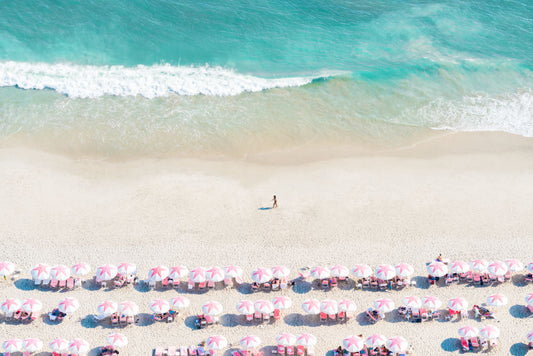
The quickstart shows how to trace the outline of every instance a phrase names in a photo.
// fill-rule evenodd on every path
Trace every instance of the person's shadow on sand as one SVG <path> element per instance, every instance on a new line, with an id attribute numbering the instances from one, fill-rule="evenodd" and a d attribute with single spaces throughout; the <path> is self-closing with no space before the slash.
<path id="1" fill-rule="evenodd" d="M 273 208 L 271 207 L 262 207 L 258 208 L 258 210 L 270 210 Z"/>

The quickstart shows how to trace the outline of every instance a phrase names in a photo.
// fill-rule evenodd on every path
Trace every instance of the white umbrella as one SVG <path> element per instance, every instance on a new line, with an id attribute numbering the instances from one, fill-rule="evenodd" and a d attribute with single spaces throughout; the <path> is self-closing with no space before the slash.
<path id="1" fill-rule="evenodd" d="M 76 298 L 70 297 L 66 297 L 59 303 L 58 308 L 60 312 L 67 314 L 72 313 L 76 311 L 79 307 L 80 306 L 79 302 Z"/>
<path id="2" fill-rule="evenodd" d="M 345 299 L 341 299 L 338 304 L 339 311 L 351 313 L 356 311 L 357 307 L 356 308 L 356 304 L 353 300 Z"/>
<path id="3" fill-rule="evenodd" d="M 461 337 L 470 338 L 478 336 L 479 332 L 479 329 L 475 327 L 468 325 L 467 325 L 458 329 L 458 332 Z"/>
<path id="4" fill-rule="evenodd" d="M 523 265 L 519 260 L 515 259 L 508 259 L 504 262 L 507 264 L 509 271 L 514 272 L 518 272 L 524 269 Z"/>
<path id="5" fill-rule="evenodd" d="M 264 314 L 269 314 L 273 312 L 274 310 L 274 306 L 271 301 L 265 300 L 259 300 L 254 303 L 254 307 L 256 311 L 261 313 Z"/>
<path id="6" fill-rule="evenodd" d="M 226 338 L 223 336 L 219 335 L 215 335 L 207 338 L 206 345 L 210 350 L 219 350 L 223 349 L 227 346 L 228 342 Z"/>
<path id="7" fill-rule="evenodd" d="M 338 265 L 331 266 L 330 269 L 331 275 L 335 277 L 343 277 L 343 278 L 348 276 L 350 272 L 348 268 L 345 266 L 337 264 Z"/>
<path id="8" fill-rule="evenodd" d="M 128 344 L 128 340 L 126 336 L 122 334 L 114 332 L 106 336 L 106 340 L 111 346 L 116 347 L 123 347 L 127 345 Z"/>
<path id="9" fill-rule="evenodd" d="M 328 314 L 337 314 L 338 312 L 338 303 L 336 300 L 330 299 L 326 299 L 321 302 L 320 307 L 321 312 Z"/>
<path id="10" fill-rule="evenodd" d="M 395 269 L 392 265 L 386 264 L 382 264 L 384 265 L 379 265 L 374 272 L 375 276 L 379 279 L 384 280 L 389 280 L 395 277 L 396 273 Z"/>
<path id="11" fill-rule="evenodd" d="M 225 275 L 224 270 L 220 267 L 215 267 L 217 266 L 209 268 L 206 272 L 206 279 L 211 281 L 214 282 L 220 282 L 224 280 Z"/>
<path id="12" fill-rule="evenodd" d="M 526 267 L 527 270 L 531 273 L 533 273 L 533 262 L 530 262 Z"/>
<path id="13" fill-rule="evenodd" d="M 460 297 L 455 297 L 457 298 L 452 298 L 448 300 L 448 306 L 450 310 L 456 311 L 467 310 L 468 306 L 468 303 L 464 298 Z"/>
<path id="14" fill-rule="evenodd" d="M 527 304 L 533 306 L 533 293 L 527 293 L 525 297 L 525 302 L 526 300 Z"/>
<path id="15" fill-rule="evenodd" d="M 42 302 L 38 300 L 33 298 L 28 298 L 23 301 L 22 306 L 21 306 L 24 311 L 28 313 L 34 313 L 38 312 L 43 309 L 42 308 Z"/>
<path id="16" fill-rule="evenodd" d="M 34 280 L 38 280 L 40 281 L 50 279 L 50 271 L 51 267 L 49 265 L 43 264 L 39 264 L 35 266 L 34 266 L 31 271 L 31 275 Z"/>
<path id="17" fill-rule="evenodd" d="M 492 325 L 489 324 L 489 325 L 484 326 L 480 331 L 481 336 L 487 339 L 496 339 L 499 337 L 500 333 L 500 331 L 496 326 Z"/>
<path id="18" fill-rule="evenodd" d="M 508 270 L 508 268 L 505 262 L 499 261 L 495 261 L 488 265 L 488 272 L 496 276 L 502 276 L 506 274 Z"/>
<path id="19" fill-rule="evenodd" d="M 13 298 L 8 298 L 4 300 L 4 301 L 0 306 L 1 310 L 6 314 L 10 314 L 15 312 L 21 308 L 21 302 L 19 299 Z"/>
<path id="20" fill-rule="evenodd" d="M 150 281 L 155 282 L 161 281 L 168 277 L 169 275 L 169 270 L 168 268 L 164 266 L 159 265 L 154 267 L 149 270 L 148 277 Z"/>
<path id="21" fill-rule="evenodd" d="M 79 262 L 71 267 L 71 274 L 77 276 L 82 276 L 86 275 L 90 272 L 91 268 L 89 264 L 83 262 Z"/>
<path id="22" fill-rule="evenodd" d="M 306 313 L 315 315 L 320 313 L 320 301 L 316 299 L 311 298 L 306 300 L 302 303 L 302 308 Z"/>
<path id="23" fill-rule="evenodd" d="M 353 275 L 358 278 L 367 278 L 371 275 L 373 271 L 372 271 L 371 267 L 365 264 L 357 264 L 359 265 L 355 265 L 351 272 L 352 272 Z"/>
<path id="24" fill-rule="evenodd" d="M 388 339 L 386 345 L 387 345 L 387 349 L 392 352 L 398 354 L 404 352 L 408 349 L 409 345 L 408 341 L 403 337 L 399 336 L 395 336 Z"/>
<path id="25" fill-rule="evenodd" d="M 381 298 L 375 301 L 374 302 L 374 308 L 379 311 L 383 313 L 387 313 L 393 310 L 394 308 L 394 303 L 391 299 L 387 298 Z"/>
<path id="26" fill-rule="evenodd" d="M 330 277 L 331 273 L 329 269 L 325 267 L 319 266 L 311 269 L 311 276 L 315 278 L 316 279 L 325 279 Z"/>
<path id="27" fill-rule="evenodd" d="M 280 265 L 279 265 L 271 268 L 272 273 L 273 277 L 281 279 L 284 278 L 288 277 L 289 273 L 290 275 L 290 270 L 288 267 Z"/>
<path id="28" fill-rule="evenodd" d="M 230 278 L 234 278 L 241 277 L 243 273 L 243 271 L 241 267 L 234 265 L 230 265 L 225 267 L 224 266 L 224 270 L 226 277 Z"/>
<path id="29" fill-rule="evenodd" d="M 2 345 L 4 350 L 8 353 L 13 353 L 21 350 L 23 341 L 19 339 L 10 339 L 5 341 L 4 341 Z"/>
<path id="30" fill-rule="evenodd" d="M 450 268 L 451 272 L 461 274 L 468 272 L 470 270 L 470 266 L 467 262 L 463 261 L 455 261 L 450 264 Z"/>
<path id="31" fill-rule="evenodd" d="M 43 345 L 43 343 L 40 339 L 34 338 L 27 338 L 23 340 L 23 344 L 22 348 L 26 351 L 30 353 L 36 352 L 42 349 Z"/>
<path id="32" fill-rule="evenodd" d="M 70 270 L 67 266 L 59 264 L 54 266 L 50 269 L 50 275 L 52 279 L 55 279 L 61 281 L 67 280 L 70 276 Z"/>
<path id="33" fill-rule="evenodd" d="M 78 355 L 87 353 L 89 351 L 90 347 L 88 342 L 84 340 L 79 338 L 74 338 L 69 344 L 69 351 L 74 354 Z"/>
<path id="34" fill-rule="evenodd" d="M 435 310 L 441 307 L 442 305 L 442 301 L 438 298 L 434 296 L 425 296 L 421 299 L 423 306 L 424 306 L 429 309 L 434 310 Z"/>
<path id="35" fill-rule="evenodd" d="M 489 265 L 488 261 L 481 259 L 477 259 L 479 260 L 474 260 L 470 262 L 470 266 L 472 270 L 478 272 L 483 273 L 487 272 L 488 265 Z"/>
<path id="36" fill-rule="evenodd" d="M 255 348 L 259 346 L 261 342 L 260 338 L 254 335 L 248 335 L 242 338 L 241 338 L 239 342 L 242 347 L 246 349 L 253 348 Z"/>
<path id="37" fill-rule="evenodd" d="M 110 280 L 114 278 L 117 274 L 117 267 L 113 265 L 109 264 L 105 264 L 96 268 L 96 277 L 101 280 L 104 281 Z"/>
<path id="38" fill-rule="evenodd" d="M 108 316 L 118 311 L 118 304 L 115 302 L 111 300 L 107 300 L 102 302 L 97 306 L 97 310 L 100 315 L 103 315 Z"/>
<path id="39" fill-rule="evenodd" d="M 122 276 L 135 275 L 137 272 L 137 267 L 135 264 L 127 262 L 122 262 L 124 263 L 120 263 L 117 268 L 117 272 Z"/>
<path id="40" fill-rule="evenodd" d="M 178 266 L 175 266 L 170 268 L 169 273 L 169 277 L 173 279 L 174 280 L 179 280 L 185 278 L 189 273 L 188 267 L 181 265 Z"/>
<path id="41" fill-rule="evenodd" d="M 400 277 L 407 277 L 411 276 L 414 272 L 414 268 L 409 264 L 405 263 L 400 263 L 395 266 L 396 275 L 397 275 Z"/>
<path id="42" fill-rule="evenodd" d="M 138 314 L 139 308 L 137 304 L 131 301 L 124 301 L 120 303 L 119 304 L 119 313 L 120 313 L 127 316 L 134 316 Z"/>
<path id="43" fill-rule="evenodd" d="M 252 301 L 248 300 L 242 300 L 237 303 L 236 308 L 239 313 L 245 315 L 249 315 L 254 313 L 255 309 L 254 304 Z"/>
<path id="44" fill-rule="evenodd" d="M 272 302 L 275 308 L 278 309 L 287 309 L 291 307 L 292 305 L 292 301 L 289 297 L 285 296 L 281 295 L 283 296 L 278 296 L 273 298 Z"/>
<path id="45" fill-rule="evenodd" d="M 190 278 L 193 282 L 197 283 L 201 283 L 206 281 L 206 269 L 202 267 L 198 267 L 190 271 Z"/>
<path id="46" fill-rule="evenodd" d="M 427 270 L 429 275 L 437 277 L 441 277 L 447 274 L 448 273 L 448 269 L 447 267 L 444 263 L 436 261 L 432 261 L 427 267 Z"/>
<path id="47" fill-rule="evenodd" d="M 56 338 L 49 343 L 49 346 L 53 351 L 58 352 L 62 351 L 67 350 L 69 345 L 69 341 L 65 339 L 61 338 Z"/>
<path id="48" fill-rule="evenodd" d="M 494 294 L 487 297 L 487 304 L 491 306 L 499 307 L 507 304 L 508 303 L 508 299 L 505 295 L 499 294 Z"/>
<path id="49" fill-rule="evenodd" d="M 268 282 L 272 279 L 273 275 L 271 269 L 269 268 L 262 268 L 260 267 L 253 271 L 251 277 L 254 282 L 259 283 L 264 283 Z"/>
<path id="50" fill-rule="evenodd" d="M 276 340 L 278 344 L 278 345 L 287 346 L 293 346 L 296 342 L 296 336 L 290 333 L 284 332 L 277 335 Z"/>
<path id="51" fill-rule="evenodd" d="M 170 299 L 170 305 L 174 308 L 182 309 L 187 308 L 190 304 L 190 300 L 187 298 L 182 296 L 178 296 Z"/>
<path id="52" fill-rule="evenodd" d="M 343 339 L 343 345 L 344 349 L 345 349 L 351 353 L 353 353 L 361 351 L 364 347 L 364 340 L 361 338 L 355 335 L 351 335 Z"/>
<path id="53" fill-rule="evenodd" d="M 0 276 L 4 276 L 2 277 L 8 276 L 14 273 L 15 267 L 15 266 L 12 262 L 6 261 L 0 261 Z"/>
<path id="54" fill-rule="evenodd" d="M 527 339 L 529 342 L 533 342 L 533 331 L 530 331 L 527 335 Z"/>
<path id="55" fill-rule="evenodd" d="M 402 304 L 407 307 L 410 308 L 420 308 L 422 304 L 421 300 L 419 297 L 415 296 L 407 296 L 402 298 Z"/>
<path id="56" fill-rule="evenodd" d="M 154 313 L 158 314 L 162 314 L 168 312 L 170 308 L 170 304 L 167 300 L 159 299 L 155 299 L 151 301 L 150 306 L 150 310 Z"/>
<path id="57" fill-rule="evenodd" d="M 219 302 L 215 301 L 209 301 L 202 306 L 202 310 L 204 314 L 213 316 L 222 313 L 223 309 L 222 305 Z"/>
<path id="58" fill-rule="evenodd" d="M 373 348 L 379 347 L 383 345 L 387 342 L 387 338 L 383 335 L 379 334 L 374 334 L 366 338 L 365 342 L 368 347 Z"/>
<path id="59" fill-rule="evenodd" d="M 317 340 L 315 336 L 309 333 L 302 333 L 297 336 L 296 344 L 297 343 L 298 345 L 307 346 L 312 346 L 316 344 Z"/>

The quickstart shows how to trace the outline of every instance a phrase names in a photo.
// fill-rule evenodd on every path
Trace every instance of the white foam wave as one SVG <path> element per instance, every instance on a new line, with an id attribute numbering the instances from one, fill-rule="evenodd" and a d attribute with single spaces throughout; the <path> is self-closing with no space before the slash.
<path id="1" fill-rule="evenodd" d="M 240 74 L 226 68 L 205 66 L 199 67 L 172 66 L 167 64 L 148 66 L 139 65 L 135 67 L 113 66 L 91 66 L 87 65 L 32 63 L 7 61 L 9 62 L 0 62 L 0 86 L 15 86 L 25 89 L 52 89 L 69 97 L 82 98 L 93 98 L 106 95 L 127 96 L 142 96 L 148 98 L 167 96 L 173 93 L 181 95 L 189 95 L 234 96 L 244 92 L 256 92 L 274 88 L 301 86 L 311 82 L 314 77 L 295 77 L 268 79 L 247 75 Z"/>

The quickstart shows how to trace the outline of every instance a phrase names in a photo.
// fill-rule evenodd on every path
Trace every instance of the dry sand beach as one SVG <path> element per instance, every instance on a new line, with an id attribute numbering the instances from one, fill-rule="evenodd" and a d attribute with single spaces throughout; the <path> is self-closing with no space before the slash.
<path id="1" fill-rule="evenodd" d="M 162 158 L 114 162 L 68 157 L 18 148 L 0 149 L 0 233 L 2 244 L 0 260 L 13 260 L 22 271 L 16 281 L 0 281 L 0 299 L 35 297 L 44 302 L 43 314 L 55 307 L 61 298 L 69 294 L 79 299 L 82 307 L 61 324 L 53 325 L 40 319 L 26 326 L 0 322 L 0 339 L 38 337 L 46 343 L 56 337 L 84 337 L 94 348 L 105 345 L 105 336 L 113 329 L 93 323 L 97 304 L 106 299 L 134 301 L 140 305 L 141 323 L 121 330 L 129 339 L 129 345 L 120 351 L 126 355 L 150 355 L 155 346 L 196 344 L 215 334 L 225 335 L 235 348 L 240 337 L 252 333 L 262 338 L 262 346 L 274 345 L 277 332 L 312 332 L 318 339 L 316 355 L 324 355 L 338 346 L 346 335 L 381 333 L 387 336 L 402 335 L 410 341 L 416 355 L 459 354 L 457 328 L 469 324 L 479 327 L 494 322 L 501 330 L 500 345 L 491 355 L 525 355 L 526 333 L 533 328 L 533 320 L 525 310 L 524 296 L 533 289 L 519 278 L 496 287 L 474 287 L 461 284 L 448 287 L 427 287 L 425 264 L 440 253 L 450 260 L 499 259 L 516 258 L 527 264 L 533 260 L 530 248 L 533 232 L 533 139 L 494 133 L 464 133 L 444 136 L 403 150 L 374 153 L 321 153 L 318 160 L 303 154 L 280 153 L 243 160 L 215 160 Z M 308 283 L 298 283 L 292 291 L 248 294 L 247 288 L 211 291 L 190 295 L 191 305 L 177 322 L 170 324 L 149 322 L 149 301 L 155 298 L 169 299 L 179 293 L 175 290 L 151 291 L 142 288 L 94 289 L 89 285 L 66 293 L 33 289 L 29 270 L 39 262 L 71 265 L 82 260 L 94 267 L 104 263 L 136 262 L 140 278 L 146 278 L 149 267 L 161 264 L 169 266 L 183 264 L 189 267 L 236 264 L 244 269 L 245 282 L 250 282 L 250 272 L 256 267 L 283 264 L 291 268 L 291 277 L 296 278 L 301 267 L 340 263 L 346 265 L 408 262 L 414 266 L 417 286 L 403 291 L 372 292 L 338 288 L 327 292 L 312 288 Z M 461 320 L 409 323 L 394 315 L 374 325 L 367 325 L 361 316 L 347 324 L 321 325 L 317 318 L 305 317 L 300 306 L 304 298 L 351 298 L 357 303 L 359 315 L 379 297 L 388 296 L 399 306 L 402 296 L 433 294 L 445 301 L 450 297 L 463 296 L 471 305 L 485 302 L 487 296 L 499 291 L 509 297 L 509 303 L 497 311 L 498 321 Z M 280 293 L 290 296 L 294 303 L 281 320 L 268 326 L 245 325 L 234 307 L 240 299 L 271 298 Z M 220 325 L 194 331 L 191 318 L 207 300 L 217 300 L 225 306 Z M 278 195 L 279 209 L 260 210 L 271 205 L 272 194 Z"/>

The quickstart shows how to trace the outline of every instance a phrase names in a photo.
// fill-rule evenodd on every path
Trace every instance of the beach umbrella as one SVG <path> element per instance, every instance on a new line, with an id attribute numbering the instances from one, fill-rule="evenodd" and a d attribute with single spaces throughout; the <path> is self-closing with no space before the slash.
<path id="1" fill-rule="evenodd" d="M 410 308 L 420 308 L 422 304 L 421 300 L 419 297 L 415 296 L 407 296 L 402 298 L 402 304 L 407 307 Z"/>
<path id="2" fill-rule="evenodd" d="M 122 334 L 114 332 L 105 337 L 108 344 L 116 348 L 125 346 L 128 344 L 128 340 L 126 336 Z"/>
<path id="3" fill-rule="evenodd" d="M 23 341 L 20 339 L 11 339 L 4 341 L 2 345 L 3 349 L 8 353 L 12 353 L 20 351 L 22 348 Z"/>
<path id="4" fill-rule="evenodd" d="M 6 261 L 0 261 L 0 276 L 4 277 L 13 274 L 15 270 L 15 266 L 12 262 Z"/>
<path id="5" fill-rule="evenodd" d="M 478 336 L 479 332 L 479 329 L 475 327 L 468 325 L 467 325 L 458 329 L 458 332 L 461 337 L 470 338 Z"/>
<path id="6" fill-rule="evenodd" d="M 499 261 L 495 261 L 488 265 L 488 272 L 493 275 L 498 276 L 502 276 L 506 274 L 508 270 L 507 264 L 505 262 Z"/>
<path id="7" fill-rule="evenodd" d="M 470 266 L 472 270 L 478 272 L 483 273 L 487 272 L 488 265 L 489 265 L 488 261 L 482 259 L 478 259 L 470 262 Z"/>
<path id="8" fill-rule="evenodd" d="M 254 282 L 259 283 L 264 283 L 269 282 L 272 278 L 273 277 L 272 272 L 270 268 L 262 268 L 260 267 L 253 271 L 251 277 Z"/>
<path id="9" fill-rule="evenodd" d="M 34 266 L 31 271 L 31 275 L 34 280 L 38 280 L 40 281 L 50 279 L 50 271 L 51 267 L 49 265 L 43 264 L 39 264 L 35 266 Z"/>
<path id="10" fill-rule="evenodd" d="M 71 274 L 75 276 L 82 276 L 86 275 L 90 272 L 91 268 L 89 264 L 83 262 L 79 262 L 71 267 Z"/>
<path id="11" fill-rule="evenodd" d="M 457 298 L 452 298 L 448 300 L 448 306 L 450 310 L 456 311 L 467 310 L 468 306 L 468 303 L 464 298 L 460 297 L 455 297 Z"/>
<path id="12" fill-rule="evenodd" d="M 214 316 L 219 314 L 222 313 L 223 309 L 222 305 L 219 302 L 215 301 L 209 301 L 203 305 L 202 306 L 202 310 L 204 314 Z"/>
<path id="13" fill-rule="evenodd" d="M 100 315 L 103 315 L 108 316 L 118 311 L 118 304 L 115 302 L 111 300 L 107 300 L 102 302 L 97 306 L 97 310 Z"/>
<path id="14" fill-rule="evenodd" d="M 291 346 L 295 345 L 296 341 L 296 336 L 293 334 L 285 332 L 278 334 L 276 338 L 278 345 L 287 346 Z"/>
<path id="15" fill-rule="evenodd" d="M 96 275 L 97 279 L 104 281 L 110 280 L 114 278 L 117 274 L 117 267 L 113 265 L 109 264 L 105 264 L 96 268 Z"/>
<path id="16" fill-rule="evenodd" d="M 190 300 L 187 298 L 182 296 L 178 296 L 170 299 L 170 306 L 171 304 L 172 308 L 183 309 L 189 307 L 190 303 Z"/>
<path id="17" fill-rule="evenodd" d="M 155 299 L 150 302 L 150 309 L 153 313 L 158 314 L 162 314 L 168 312 L 170 308 L 170 304 L 167 300 L 159 299 Z"/>
<path id="18" fill-rule="evenodd" d="M 79 307 L 80 306 L 79 302 L 76 298 L 70 297 L 66 297 L 62 300 L 61 300 L 58 306 L 59 311 L 66 314 L 72 313 L 76 311 Z"/>
<path id="19" fill-rule="evenodd" d="M 239 313 L 245 315 L 249 315 L 254 313 L 255 309 L 254 304 L 252 301 L 248 300 L 242 300 L 237 303 L 236 308 Z"/>
<path id="20" fill-rule="evenodd" d="M 155 282 L 161 281 L 168 277 L 169 275 L 169 270 L 168 268 L 164 266 L 159 265 L 154 267 L 149 270 L 148 277 L 150 281 Z"/>
<path id="21" fill-rule="evenodd" d="M 394 303 L 391 299 L 387 298 L 381 298 L 375 301 L 374 302 L 374 308 L 379 311 L 383 313 L 387 313 L 393 310 L 394 308 Z"/>
<path id="22" fill-rule="evenodd" d="M 533 306 L 533 293 L 527 293 L 525 297 L 525 302 L 526 300 L 527 304 Z"/>
<path id="23" fill-rule="evenodd" d="M 455 261 L 450 264 L 450 269 L 452 273 L 462 274 L 467 272 L 470 270 L 470 266 L 467 262 L 463 261 Z"/>
<path id="24" fill-rule="evenodd" d="M 389 338 L 386 343 L 387 347 L 388 350 L 394 353 L 398 354 L 404 352 L 408 349 L 409 345 L 408 341 L 403 337 L 399 336 L 395 336 L 390 338 Z"/>
<path id="25" fill-rule="evenodd" d="M 496 326 L 488 324 L 482 328 L 481 327 L 480 334 L 481 336 L 487 339 L 496 339 L 499 337 L 500 333 L 500 331 Z"/>
<path id="26" fill-rule="evenodd" d="M 202 267 L 198 267 L 190 271 L 190 275 L 189 277 L 193 282 L 197 283 L 201 283 L 206 281 L 206 269 Z"/>
<path id="27" fill-rule="evenodd" d="M 282 296 L 277 296 L 272 299 L 272 302 L 275 308 L 281 310 L 290 308 L 292 305 L 292 301 L 288 296 L 280 295 Z"/>
<path id="28" fill-rule="evenodd" d="M 69 341 L 63 338 L 56 338 L 49 343 L 49 347 L 55 352 L 58 352 L 67 350 L 69 345 Z"/>
<path id="29" fill-rule="evenodd" d="M 227 340 L 224 336 L 219 335 L 215 335 L 207 338 L 206 345 L 210 350 L 219 350 L 223 349 L 228 345 L 228 341 Z"/>
<path id="30" fill-rule="evenodd" d="M 321 312 L 328 314 L 337 314 L 338 312 L 338 302 L 332 299 L 326 299 L 321 302 L 320 307 Z"/>
<path id="31" fill-rule="evenodd" d="M 436 310 L 442 306 L 442 301 L 438 298 L 434 296 L 425 296 L 421 298 L 422 305 L 427 308 L 431 310 Z"/>
<path id="32" fill-rule="evenodd" d="M 343 339 L 343 345 L 344 349 L 345 349 L 351 353 L 353 353 L 361 351 L 364 347 L 364 340 L 361 338 L 355 335 L 351 335 Z"/>
<path id="33" fill-rule="evenodd" d="M 373 272 L 370 266 L 369 266 L 365 264 L 359 264 L 355 265 L 351 272 L 355 277 L 360 278 L 368 278 Z"/>
<path id="34" fill-rule="evenodd" d="M 309 333 L 302 333 L 297 336 L 296 344 L 304 346 L 306 347 L 309 346 L 312 346 L 316 344 L 317 340 L 315 336 Z"/>
<path id="35" fill-rule="evenodd" d="M 375 276 L 379 279 L 384 280 L 389 280 L 395 277 L 396 273 L 395 269 L 392 265 L 386 264 L 382 264 L 384 265 L 379 265 L 374 272 Z"/>
<path id="36" fill-rule="evenodd" d="M 5 313 L 7 314 L 11 314 L 15 312 L 21 308 L 21 302 L 19 299 L 13 298 L 8 298 L 4 300 L 4 301 L 0 306 L 1 310 Z"/>
<path id="37" fill-rule="evenodd" d="M 40 339 L 34 338 L 27 338 L 23 340 L 22 349 L 30 353 L 36 352 L 42 349 L 43 345 L 43 343 Z"/>
<path id="38" fill-rule="evenodd" d="M 508 268 L 509 271 L 514 272 L 518 272 L 524 269 L 523 265 L 519 260 L 515 259 L 508 259 L 504 261 L 507 264 Z"/>
<path id="39" fill-rule="evenodd" d="M 273 312 L 274 308 L 274 307 L 273 303 L 267 300 L 259 300 L 254 303 L 254 307 L 256 311 L 261 313 L 264 314 L 269 314 Z"/>
<path id="40" fill-rule="evenodd" d="M 325 267 L 319 266 L 311 269 L 311 276 L 315 278 L 316 279 L 324 279 L 329 278 L 331 274 L 329 269 Z"/>
<path id="41" fill-rule="evenodd" d="M 357 307 L 356 308 L 356 304 L 353 300 L 347 299 L 341 299 L 338 304 L 338 309 L 340 310 L 338 311 L 351 313 L 356 311 Z"/>
<path id="42" fill-rule="evenodd" d="M 68 279 L 70 276 L 70 270 L 67 266 L 59 264 L 54 266 L 50 269 L 50 277 L 59 281 L 63 281 Z"/>
<path id="43" fill-rule="evenodd" d="M 290 270 L 288 267 L 280 265 L 279 265 L 271 268 L 272 273 L 273 277 L 280 279 L 282 279 L 288 277 Z"/>
<path id="44" fill-rule="evenodd" d="M 243 271 L 241 267 L 234 265 L 230 265 L 225 267 L 224 266 L 224 270 L 226 277 L 230 278 L 234 278 L 241 277 L 243 273 Z"/>
<path id="45" fill-rule="evenodd" d="M 447 274 L 448 270 L 447 266 L 443 263 L 438 261 L 434 261 L 429 264 L 428 263 L 427 270 L 429 275 L 437 277 L 441 277 Z"/>
<path id="46" fill-rule="evenodd" d="M 367 337 L 367 339 L 365 341 L 366 345 L 371 348 L 381 347 L 383 345 L 387 342 L 387 338 L 383 335 L 379 334 L 374 334 Z"/>
<path id="47" fill-rule="evenodd" d="M 121 275 L 122 276 L 135 275 L 137 272 L 137 267 L 135 264 L 127 262 L 121 262 L 117 267 L 117 273 Z"/>
<path id="48" fill-rule="evenodd" d="M 400 277 L 407 277 L 411 276 L 414 272 L 414 268 L 409 264 L 405 263 L 399 263 L 394 267 L 395 269 L 396 275 L 398 275 Z"/>
<path id="49" fill-rule="evenodd" d="M 179 280 L 186 277 L 189 273 L 188 267 L 181 265 L 178 266 L 175 266 L 170 268 L 169 273 L 169 278 L 171 278 L 174 280 Z"/>
<path id="50" fill-rule="evenodd" d="M 311 299 L 306 299 L 302 304 L 302 308 L 306 313 L 315 315 L 320 313 L 320 301 L 316 299 L 310 298 Z"/>
<path id="51" fill-rule="evenodd" d="M 527 339 L 529 342 L 533 342 L 533 331 L 530 331 L 527 335 Z"/>
<path id="52" fill-rule="evenodd" d="M 124 301 L 120 303 L 119 304 L 118 309 L 119 313 L 120 313 L 127 316 L 134 316 L 138 314 L 139 308 L 137 304 L 131 301 Z"/>
<path id="53" fill-rule="evenodd" d="M 494 294 L 487 297 L 487 304 L 491 306 L 499 307 L 507 304 L 508 303 L 508 299 L 505 295 L 499 294 Z"/>
<path id="54" fill-rule="evenodd" d="M 83 354 L 87 353 L 89 351 L 90 347 L 88 342 L 80 338 L 74 338 L 69 344 L 69 351 L 74 354 L 76 355 Z"/>
<path id="55" fill-rule="evenodd" d="M 206 279 L 211 281 L 214 282 L 220 282 L 224 280 L 225 275 L 224 271 L 221 267 L 217 267 L 216 266 L 209 268 L 206 272 Z"/>
<path id="56" fill-rule="evenodd" d="M 261 342 L 260 338 L 254 335 L 246 335 L 245 337 L 241 338 L 239 342 L 242 347 L 246 349 L 253 348 L 255 348 L 259 346 Z"/>
<path id="57" fill-rule="evenodd" d="M 526 267 L 527 270 L 531 273 L 533 273 L 533 262 L 530 262 Z"/>
<path id="58" fill-rule="evenodd" d="M 21 307 L 25 312 L 30 313 L 34 313 L 38 312 L 43 309 L 42 308 L 42 304 L 39 300 L 32 298 L 27 298 L 22 302 L 22 306 Z"/>
<path id="59" fill-rule="evenodd" d="M 336 264 L 338 265 L 331 266 L 330 269 L 331 275 L 338 278 L 339 277 L 343 277 L 343 278 L 348 276 L 350 272 L 348 268 L 342 265 Z"/>

